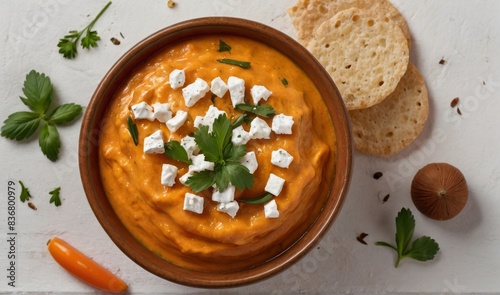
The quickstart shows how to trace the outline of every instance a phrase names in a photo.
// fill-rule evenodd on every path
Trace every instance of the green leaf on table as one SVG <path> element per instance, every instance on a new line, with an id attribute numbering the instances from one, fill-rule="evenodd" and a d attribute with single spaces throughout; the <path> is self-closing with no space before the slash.
<path id="1" fill-rule="evenodd" d="M 57 160 L 61 143 L 59 134 L 56 127 L 52 123 L 45 122 L 39 135 L 39 145 L 42 151 L 47 157 L 47 158 L 53 162 Z"/>
<path id="2" fill-rule="evenodd" d="M 396 218 L 396 246 L 382 241 L 377 241 L 374 245 L 387 247 L 396 251 L 397 253 L 397 258 L 395 264 L 396 269 L 403 258 L 412 258 L 419 261 L 425 261 L 434 259 L 439 250 L 439 244 L 433 239 L 426 236 L 421 237 L 413 241 L 413 242 L 410 248 L 410 244 L 413 237 L 415 226 L 415 219 L 410 209 L 402 208 Z"/>
<path id="3" fill-rule="evenodd" d="M 57 207 L 61 206 L 60 192 L 61 188 L 59 187 L 58 187 L 48 193 L 52 196 L 51 197 L 48 203 L 55 203 L 53 204 Z"/>
<path id="4" fill-rule="evenodd" d="M 41 121 L 41 116 L 36 113 L 23 111 L 12 113 L 4 122 L 4 124 L 1 128 L 1 136 L 8 138 L 8 139 L 20 141 L 28 138 L 37 130 L 39 125 Z"/>

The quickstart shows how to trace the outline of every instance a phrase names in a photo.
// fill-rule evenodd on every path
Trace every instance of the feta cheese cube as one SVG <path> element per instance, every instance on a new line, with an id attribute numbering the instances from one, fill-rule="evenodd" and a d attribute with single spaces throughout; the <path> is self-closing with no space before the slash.
<path id="1" fill-rule="evenodd" d="M 149 136 L 145 137 L 144 142 L 143 150 L 145 154 L 156 154 L 156 153 L 160 154 L 164 153 L 164 143 L 163 134 L 161 130 L 158 130 Z"/>
<path id="2" fill-rule="evenodd" d="M 233 107 L 234 107 L 238 104 L 244 103 L 245 87 L 245 83 L 243 79 L 237 77 L 231 76 L 228 78 L 228 82 L 227 84 L 228 86 Z"/>
<path id="3" fill-rule="evenodd" d="M 168 128 L 171 132 L 174 132 L 178 130 L 185 122 L 187 118 L 188 113 L 184 111 L 180 110 L 179 110 L 174 117 L 167 121 L 166 124 Z"/>
<path id="4" fill-rule="evenodd" d="M 247 152 L 239 161 L 241 164 L 248 168 L 251 174 L 253 174 L 256 170 L 258 168 L 258 164 L 255 152 L 251 151 L 252 152 Z"/>
<path id="5" fill-rule="evenodd" d="M 188 172 L 184 174 L 184 175 L 179 178 L 179 182 L 184 185 L 186 185 L 186 181 L 187 181 L 189 177 L 193 176 L 193 173 L 189 171 Z"/>
<path id="6" fill-rule="evenodd" d="M 252 120 L 250 129 L 249 134 L 251 139 L 269 139 L 270 137 L 271 129 L 268 125 L 263 119 L 257 117 Z"/>
<path id="7" fill-rule="evenodd" d="M 216 118 L 223 114 L 226 114 L 226 112 L 220 110 L 216 107 L 212 105 L 211 104 L 209 108 L 204 117 L 198 116 L 196 117 L 194 121 L 194 127 L 197 128 L 202 125 L 208 126 L 209 128 L 209 132 L 212 132 L 213 128 L 213 124 Z"/>
<path id="8" fill-rule="evenodd" d="M 161 184 L 165 186 L 173 186 L 175 183 L 175 179 L 177 175 L 178 168 L 176 166 L 168 164 L 163 164 L 162 167 L 161 180 Z"/>
<path id="9" fill-rule="evenodd" d="M 265 187 L 265 191 L 270 193 L 274 195 L 274 196 L 278 196 L 282 189 L 284 185 L 285 181 L 284 179 L 272 173 L 271 173 L 269 177 Z"/>
<path id="10" fill-rule="evenodd" d="M 234 128 L 232 133 L 232 137 L 231 139 L 233 144 L 236 145 L 243 145 L 247 143 L 250 139 L 250 136 L 248 132 L 244 130 L 245 129 L 241 126 L 237 126 L 239 127 Z"/>
<path id="11" fill-rule="evenodd" d="M 279 216 L 279 212 L 278 210 L 276 201 L 274 199 L 264 205 L 264 213 L 266 218 L 278 218 Z"/>
<path id="12" fill-rule="evenodd" d="M 199 101 L 210 89 L 209 84 L 208 86 L 207 82 L 200 78 L 197 78 L 193 83 L 188 85 L 182 89 L 182 94 L 184 98 L 187 107 L 191 107 Z"/>
<path id="13" fill-rule="evenodd" d="M 250 89 L 251 96 L 253 100 L 254 105 L 257 105 L 261 99 L 265 100 L 266 102 L 269 97 L 273 93 L 266 88 L 266 87 L 259 85 L 255 85 Z"/>
<path id="14" fill-rule="evenodd" d="M 215 77 L 211 82 L 211 87 L 210 89 L 212 93 L 221 98 L 225 95 L 229 88 L 228 85 L 219 77 Z"/>
<path id="15" fill-rule="evenodd" d="M 236 216 L 237 212 L 239 209 L 239 205 L 237 201 L 230 201 L 232 202 L 224 203 L 219 203 L 217 207 L 217 209 L 218 211 L 226 213 L 233 218 Z"/>
<path id="16" fill-rule="evenodd" d="M 205 156 L 204 154 L 200 154 L 191 157 L 192 161 L 192 163 L 193 164 L 189 165 L 189 172 L 200 172 L 205 170 L 209 170 L 213 172 L 215 163 L 207 161 L 205 161 Z"/>
<path id="17" fill-rule="evenodd" d="M 291 156 L 286 150 L 279 148 L 281 149 L 275 150 L 277 151 L 272 151 L 271 162 L 272 164 L 282 168 L 288 168 L 290 164 L 293 160 L 293 156 Z"/>
<path id="18" fill-rule="evenodd" d="M 292 127 L 294 123 L 293 118 L 292 116 L 287 116 L 283 114 L 279 114 L 274 116 L 272 122 L 272 130 L 277 134 L 292 134 Z"/>
<path id="19" fill-rule="evenodd" d="M 185 149 L 187 153 L 190 158 L 194 155 L 196 155 L 198 154 L 200 150 L 198 146 L 195 141 L 195 138 L 190 136 L 186 136 L 182 138 L 180 142 L 181 146 Z"/>
<path id="20" fill-rule="evenodd" d="M 154 121 L 154 117 L 153 108 L 145 102 L 141 102 L 130 107 L 134 115 L 135 120 L 136 119 L 146 119 L 150 121 Z"/>
<path id="21" fill-rule="evenodd" d="M 170 105 L 167 103 L 161 103 L 157 102 L 152 105 L 153 109 L 153 114 L 154 118 L 160 122 L 165 123 L 170 119 L 172 118 L 172 113 L 170 110 Z"/>
<path id="22" fill-rule="evenodd" d="M 216 187 L 214 189 L 212 195 L 212 201 L 223 203 L 228 203 L 232 201 L 234 201 L 234 197 L 236 188 L 233 185 L 229 184 L 227 188 L 222 192 Z"/>
<path id="23" fill-rule="evenodd" d="M 174 90 L 179 88 L 183 86 L 185 82 L 185 74 L 184 70 L 183 70 L 176 69 L 172 71 L 169 76 L 169 82 L 171 86 Z"/>
<path id="24" fill-rule="evenodd" d="M 203 212 L 204 198 L 190 193 L 186 193 L 185 196 L 183 210 L 190 211 L 195 213 L 200 214 Z"/>

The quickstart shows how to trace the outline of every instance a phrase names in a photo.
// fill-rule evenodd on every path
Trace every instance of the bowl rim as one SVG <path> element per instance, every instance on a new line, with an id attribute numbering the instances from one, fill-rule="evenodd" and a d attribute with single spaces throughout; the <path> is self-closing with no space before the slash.
<path id="1" fill-rule="evenodd" d="M 289 36 L 267 25 L 246 19 L 231 17 L 204 17 L 183 21 L 166 27 L 150 35 L 139 42 L 122 55 L 108 71 L 98 85 L 83 116 L 79 142 L 79 165 L 83 187 L 92 211 L 107 234 L 123 253 L 144 269 L 160 277 L 179 284 L 194 287 L 213 288 L 241 286 L 260 281 L 275 275 L 289 267 L 309 252 L 324 236 L 339 213 L 349 189 L 352 167 L 352 147 L 351 128 L 347 112 L 336 85 L 321 64 L 301 45 Z M 226 34 L 246 36 L 250 33 L 259 35 L 262 39 L 251 38 L 273 47 L 286 55 L 303 69 L 311 78 L 317 87 L 324 84 L 333 94 L 328 95 L 338 99 L 332 99 L 323 93 L 323 100 L 329 109 L 336 137 L 336 166 L 326 201 L 318 216 L 298 240 L 277 256 L 254 267 L 236 272 L 224 273 L 214 281 L 213 273 L 189 270 L 170 263 L 145 248 L 130 234 L 121 235 L 128 232 L 111 208 L 112 215 L 109 215 L 110 202 L 101 202 L 102 198 L 106 198 L 99 176 L 94 173 L 97 163 L 100 128 L 106 110 L 116 89 L 130 73 L 127 69 L 132 70 L 145 60 L 144 55 L 157 52 L 166 46 L 167 41 L 183 40 L 202 34 Z M 130 243 L 138 245 L 145 250 L 132 252 L 128 250 Z M 289 49 L 286 53 L 279 49 L 280 45 Z M 332 197 L 332 190 L 335 186 L 336 190 Z M 331 115 L 334 111 L 336 116 Z"/>

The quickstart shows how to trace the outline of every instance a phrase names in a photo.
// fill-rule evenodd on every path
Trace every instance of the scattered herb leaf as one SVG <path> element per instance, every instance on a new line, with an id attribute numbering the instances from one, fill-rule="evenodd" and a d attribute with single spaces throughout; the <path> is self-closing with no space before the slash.
<path id="1" fill-rule="evenodd" d="M 358 241 L 363 244 L 366 245 L 367 245 L 366 241 L 364 239 L 369 235 L 366 233 L 362 233 L 356 237 L 357 241 Z"/>
<path id="2" fill-rule="evenodd" d="M 12 113 L 4 122 L 4 124 L 1 128 L 1 136 L 14 140 L 20 141 L 28 138 L 34 134 L 41 124 L 43 125 L 39 137 L 39 144 L 43 153 L 52 161 L 57 160 L 61 143 L 59 134 L 57 130 L 56 125 L 69 123 L 78 117 L 82 111 L 82 106 L 72 103 L 63 104 L 58 106 L 48 115 L 47 113 L 52 102 L 53 92 L 53 86 L 48 76 L 39 73 L 32 69 L 26 76 L 23 88 L 23 92 L 26 97 L 20 97 L 21 101 L 32 111 L 30 112 L 24 111 Z"/>
<path id="3" fill-rule="evenodd" d="M 389 247 L 397 252 L 397 259 L 395 263 L 396 269 L 403 258 L 412 258 L 419 261 L 423 261 L 432 260 L 439 250 L 439 244 L 433 239 L 426 236 L 421 237 L 413 241 L 413 242 L 410 248 L 410 243 L 412 239 L 415 227 L 415 219 L 410 209 L 402 208 L 396 218 L 396 234 L 395 238 L 396 246 L 382 241 L 376 242 L 375 245 Z"/>
<path id="4" fill-rule="evenodd" d="M 137 146 L 138 144 L 138 129 L 136 123 L 132 120 L 131 116 L 128 116 L 127 119 L 127 124 L 129 132 L 132 138 L 135 145 Z"/>
<path id="5" fill-rule="evenodd" d="M 19 180 L 19 184 L 21 185 L 21 190 L 20 199 L 23 203 L 28 200 L 32 197 L 29 191 L 25 186 L 21 180 Z"/>
<path id="6" fill-rule="evenodd" d="M 377 180 L 383 176 L 383 173 L 381 172 L 376 172 L 375 174 L 374 172 L 373 178 Z"/>
<path id="7" fill-rule="evenodd" d="M 172 140 L 164 143 L 165 155 L 173 159 L 187 164 L 191 164 L 192 162 L 188 155 L 186 151 L 178 141 Z"/>
<path id="8" fill-rule="evenodd" d="M 246 61 L 240 61 L 232 59 L 223 58 L 221 59 L 217 59 L 218 62 L 226 64 L 238 66 L 242 68 L 246 69 L 250 68 L 251 63 Z"/>
<path id="9" fill-rule="evenodd" d="M 49 202 L 52 203 L 57 207 L 61 205 L 60 192 L 61 188 L 59 187 L 58 187 L 48 193 L 52 196 L 51 197 Z"/>
<path id="10" fill-rule="evenodd" d="M 266 203 L 272 199 L 273 197 L 273 195 L 269 193 L 265 193 L 261 195 L 256 197 L 250 198 L 246 198 L 238 199 L 238 201 L 243 203 L 255 205 L 256 204 L 262 204 Z"/>
<path id="11" fill-rule="evenodd" d="M 43 126 L 39 136 L 39 145 L 43 153 L 52 161 L 56 161 L 57 159 L 61 144 L 60 137 L 58 132 L 56 126 L 49 122 L 45 122 L 44 126 Z"/>
<path id="12" fill-rule="evenodd" d="M 80 31 L 74 30 L 69 31 L 69 34 L 60 39 L 57 45 L 59 48 L 59 53 L 63 55 L 64 58 L 73 59 L 77 54 L 77 45 L 79 41 L 83 34 L 85 34 L 81 40 L 81 44 L 82 48 L 87 49 L 98 46 L 97 42 L 100 40 L 97 31 L 92 31 L 93 26 L 101 16 L 111 4 L 113 2 L 109 1 L 105 6 L 98 14 L 84 29 Z"/>
<path id="13" fill-rule="evenodd" d="M 283 77 L 281 80 L 281 81 L 284 86 L 288 86 L 288 82 L 286 78 Z"/>
<path id="14" fill-rule="evenodd" d="M 266 118 L 270 118 L 274 116 L 275 115 L 275 111 L 273 107 L 268 104 L 257 105 L 243 104 L 239 104 L 235 106 L 236 109 L 252 113 Z"/>
<path id="15" fill-rule="evenodd" d="M 222 40 L 220 40 L 219 43 L 219 47 L 218 51 L 221 52 L 226 52 L 224 51 L 230 52 L 232 48 L 226 43 Z"/>
<path id="16" fill-rule="evenodd" d="M 245 145 L 234 146 L 231 140 L 232 132 L 232 127 L 230 121 L 224 113 L 214 120 L 213 127 L 213 131 L 209 132 L 208 126 L 202 125 L 195 129 L 193 136 L 200 149 L 200 153 L 204 154 L 206 160 L 214 163 L 214 170 L 197 172 L 187 179 L 186 184 L 195 192 L 200 192 L 215 184 L 222 193 L 230 183 L 240 190 L 252 187 L 254 179 L 248 168 L 238 161 L 245 155 L 246 149 Z"/>

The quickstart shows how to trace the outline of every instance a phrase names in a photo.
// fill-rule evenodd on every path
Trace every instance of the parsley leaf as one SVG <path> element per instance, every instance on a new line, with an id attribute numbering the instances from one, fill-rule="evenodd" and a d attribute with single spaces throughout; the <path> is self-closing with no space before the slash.
<path id="1" fill-rule="evenodd" d="M 109 1 L 106 5 L 98 14 L 84 29 L 80 31 L 74 30 L 69 31 L 69 33 L 59 40 L 57 45 L 59 48 L 59 52 L 65 58 L 71 59 L 75 57 L 77 53 L 77 46 L 78 42 L 85 32 L 85 36 L 81 39 L 81 44 L 82 48 L 87 49 L 98 46 L 97 42 L 101 39 L 96 31 L 93 31 L 92 29 L 94 25 L 101 16 L 111 4 L 113 2 Z"/>
<path id="2" fill-rule="evenodd" d="M 171 141 L 164 143 L 165 155 L 171 158 L 176 160 L 187 164 L 191 164 L 192 162 L 188 155 L 186 151 L 178 141 L 172 140 Z"/>
<path id="3" fill-rule="evenodd" d="M 186 185 L 187 185 L 196 193 L 200 192 L 209 188 L 214 184 L 216 183 L 216 179 L 217 175 L 214 171 L 207 170 L 203 170 L 205 171 L 196 172 L 186 180 Z"/>
<path id="4" fill-rule="evenodd" d="M 433 239 L 426 236 L 421 237 L 413 241 L 412 245 L 410 246 L 414 231 L 415 225 L 414 217 L 410 209 L 402 208 L 396 218 L 396 246 L 388 243 L 379 241 L 374 244 L 381 246 L 389 247 L 397 252 L 397 259 L 394 266 L 397 267 L 402 259 L 408 257 L 420 261 L 425 261 L 434 259 L 435 256 L 439 250 L 439 244 Z"/>
<path id="5" fill-rule="evenodd" d="M 60 138 L 59 134 L 56 127 L 52 124 L 46 121 L 39 135 L 39 145 L 42 151 L 47 157 L 50 161 L 56 161 L 58 157 L 59 150 L 61 145 Z"/>
<path id="6" fill-rule="evenodd" d="M 68 104 L 63 104 L 58 106 L 52 113 L 49 118 L 49 121 L 54 124 L 64 124 L 73 121 L 82 111 L 82 106 L 72 103 L 66 103 Z"/>
<path id="7" fill-rule="evenodd" d="M 226 43 L 222 40 L 220 40 L 219 43 L 219 47 L 218 51 L 221 52 L 227 51 L 230 52 L 232 48 Z"/>
<path id="8" fill-rule="evenodd" d="M 23 203 L 28 200 L 32 197 L 29 191 L 25 186 L 21 180 L 19 180 L 19 184 L 21 185 L 21 190 L 20 199 Z"/>
<path id="9" fill-rule="evenodd" d="M 18 141 L 23 140 L 28 138 L 37 130 L 39 125 L 41 121 L 40 115 L 30 112 L 15 112 L 8 117 L 4 122 L 4 124 L 1 129 L 1 135 L 9 139 Z"/>
<path id="10" fill-rule="evenodd" d="M 238 161 L 246 154 L 246 145 L 240 145 L 236 146 L 231 142 L 232 130 L 233 130 L 231 122 L 224 113 L 214 120 L 212 127 L 214 131 L 210 132 L 208 126 L 202 125 L 195 129 L 193 136 L 195 141 L 206 160 L 214 163 L 214 170 L 210 171 L 206 170 L 195 173 L 187 179 L 186 184 L 195 192 L 200 192 L 216 184 L 217 188 L 222 192 L 227 188 L 230 183 L 240 190 L 252 187 L 254 180 L 253 176 L 245 166 Z"/>
<path id="11" fill-rule="evenodd" d="M 217 142 L 215 138 L 209 131 L 209 127 L 204 125 L 200 125 L 195 131 L 193 135 L 196 143 L 199 147 L 202 152 L 205 156 L 205 160 L 216 163 L 222 160 L 222 151 L 218 147 Z M 213 127 L 215 130 L 215 124 L 215 120 Z"/>
<path id="12" fill-rule="evenodd" d="M 60 196 L 60 192 L 61 188 L 59 187 L 58 187 L 48 193 L 52 196 L 51 197 L 48 203 L 54 203 L 55 206 L 58 207 L 62 204 L 61 201 Z"/>
<path id="13" fill-rule="evenodd" d="M 60 105 L 53 110 L 49 116 L 47 113 L 52 102 L 53 94 L 53 86 L 48 76 L 39 73 L 32 69 L 24 81 L 23 92 L 26 97 L 20 97 L 21 101 L 32 111 L 30 112 L 26 111 L 16 112 L 9 115 L 1 129 L 1 136 L 18 141 L 27 139 L 35 133 L 41 124 L 43 124 L 42 129 L 39 135 L 39 144 L 43 153 L 52 161 L 57 160 L 61 143 L 56 125 L 68 123 L 72 121 L 82 113 L 82 106 L 72 103 L 64 104 Z"/>
<path id="14" fill-rule="evenodd" d="M 239 189 L 250 188 L 253 186 L 254 179 L 252 173 L 251 175 L 247 167 L 236 161 L 228 161 L 222 168 L 223 173 L 227 178 L 232 185 Z M 226 188 L 222 189 L 220 186 L 219 188 L 222 192 Z"/>
<path id="15" fill-rule="evenodd" d="M 47 112 L 52 102 L 53 90 L 52 84 L 49 77 L 42 73 L 41 74 L 33 70 L 31 70 L 26 77 L 23 87 L 23 92 L 26 97 L 20 97 L 21 101 L 32 111 L 38 114 L 43 114 Z"/>
<path id="16" fill-rule="evenodd" d="M 273 107 L 268 104 L 259 105 L 243 104 L 237 104 L 235 107 L 236 109 L 262 116 L 262 117 L 269 118 L 273 117 L 275 115 L 275 111 Z"/>

